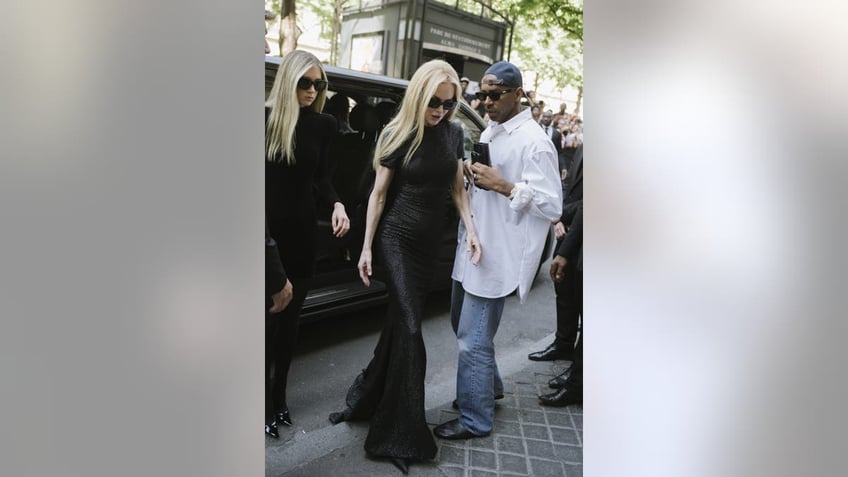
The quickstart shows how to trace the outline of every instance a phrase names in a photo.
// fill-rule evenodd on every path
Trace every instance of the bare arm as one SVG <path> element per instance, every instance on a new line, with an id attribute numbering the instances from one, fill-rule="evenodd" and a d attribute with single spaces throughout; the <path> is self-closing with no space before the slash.
<path id="1" fill-rule="evenodd" d="M 366 286 L 370 286 L 370 280 L 369 278 L 372 274 L 372 246 L 374 237 L 378 223 L 384 208 L 387 191 L 393 177 L 393 170 L 384 166 L 380 166 L 376 173 L 376 175 L 374 187 L 369 197 L 366 216 L 366 225 L 362 250 L 358 266 L 360 278 Z"/>
<path id="2" fill-rule="evenodd" d="M 451 191 L 452 199 L 467 233 L 466 238 L 468 249 L 472 253 L 471 262 L 475 265 L 479 262 L 482 250 L 477 235 L 476 230 L 471 213 L 469 199 L 464 186 L 463 177 L 464 166 L 460 163 L 457 169 L 456 176 Z"/>

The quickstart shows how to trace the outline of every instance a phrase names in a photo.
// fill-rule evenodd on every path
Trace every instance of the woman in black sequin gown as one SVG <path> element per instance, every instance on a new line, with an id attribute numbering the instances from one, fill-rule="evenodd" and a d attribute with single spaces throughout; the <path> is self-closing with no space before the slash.
<path id="1" fill-rule="evenodd" d="M 328 146 L 338 130 L 333 117 L 320 113 L 326 94 L 326 75 L 316 56 L 304 51 L 293 51 L 284 57 L 279 67 L 266 110 L 266 143 L 265 198 L 267 225 L 271 236 L 275 239 L 280 259 L 292 286 L 293 298 L 281 313 L 271 313 L 267 302 L 265 320 L 266 384 L 265 433 L 278 438 L 278 424 L 292 425 L 286 398 L 287 377 L 297 336 L 300 311 L 309 288 L 315 265 L 315 236 L 318 213 L 324 208 L 333 210 L 331 217 L 334 236 L 341 237 L 349 231 L 349 219 L 330 181 L 328 170 Z M 313 189 L 320 202 L 316 204 Z"/>
<path id="2" fill-rule="evenodd" d="M 438 251 L 445 213 L 444 202 L 445 194 L 450 191 L 461 219 L 469 231 L 468 247 L 479 261 L 480 249 L 463 184 L 461 163 L 463 156 L 463 131 L 459 124 L 451 122 L 460 93 L 458 75 L 447 62 L 434 60 L 421 66 L 412 78 L 400 110 L 378 139 L 374 162 L 376 180 L 368 205 L 365 237 L 359 264 L 360 276 L 366 286 L 370 285 L 373 240 L 387 270 L 390 301 L 385 325 L 369 365 L 355 380 L 348 392 L 345 410 L 330 415 L 333 424 L 346 420 L 370 420 L 370 430 L 364 447 L 370 455 L 390 458 L 405 473 L 410 461 L 433 459 L 436 453 L 435 441 L 425 420 L 424 385 L 426 358 L 421 328 L 422 306 Z"/>

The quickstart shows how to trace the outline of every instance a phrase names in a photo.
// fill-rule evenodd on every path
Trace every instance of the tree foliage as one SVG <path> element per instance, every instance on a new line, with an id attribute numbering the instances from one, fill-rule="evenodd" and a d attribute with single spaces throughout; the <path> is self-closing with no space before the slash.
<path id="1" fill-rule="evenodd" d="M 553 81 L 559 89 L 568 86 L 581 90 L 583 81 L 583 9 L 582 0 L 493 0 L 494 6 L 508 13 L 514 24 L 512 53 L 516 56 L 515 60 L 522 69 L 535 74 L 536 81 L 534 89 L 544 80 Z"/>

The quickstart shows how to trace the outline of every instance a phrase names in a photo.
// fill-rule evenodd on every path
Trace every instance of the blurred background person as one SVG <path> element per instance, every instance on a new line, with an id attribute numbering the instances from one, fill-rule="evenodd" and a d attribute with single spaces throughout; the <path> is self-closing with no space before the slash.
<path id="1" fill-rule="evenodd" d="M 570 295 L 575 302 L 574 306 L 582 320 L 583 304 L 583 254 L 582 249 L 583 227 L 583 204 L 582 199 L 577 202 L 577 210 L 571 223 L 567 228 L 567 233 L 560 242 L 552 261 L 550 269 L 550 274 L 555 286 L 563 282 L 571 261 L 574 294 Z M 539 395 L 540 404 L 548 406 L 565 406 L 583 402 L 583 335 L 582 331 L 577 339 L 577 344 L 573 352 L 573 363 L 563 372 L 548 382 L 549 387 L 556 389 L 553 393 Z"/>
<path id="2" fill-rule="evenodd" d="M 555 281 L 556 303 L 556 332 L 554 341 L 543 350 L 528 354 L 528 359 L 536 361 L 573 360 L 576 340 L 579 331 L 580 315 L 580 305 L 582 301 L 582 286 L 578 292 L 577 260 L 571 260 L 561 270 L 561 280 Z M 559 221 L 555 222 L 555 233 L 558 240 L 557 249 L 561 247 L 568 231 L 567 226 L 572 223 L 583 198 L 582 193 L 582 173 L 583 153 L 582 146 L 575 151 L 574 163 L 568 171 L 563 192 L 562 214 Z M 553 378 L 549 384 L 553 383 L 562 376 L 566 376 L 570 369 L 566 369 L 564 373 L 560 376 Z"/>

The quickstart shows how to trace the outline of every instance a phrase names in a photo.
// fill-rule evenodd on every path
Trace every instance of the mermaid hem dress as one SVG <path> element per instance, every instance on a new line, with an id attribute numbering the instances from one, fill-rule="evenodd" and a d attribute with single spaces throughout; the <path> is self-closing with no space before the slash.
<path id="1" fill-rule="evenodd" d="M 426 369 L 426 354 L 421 328 L 422 309 L 428 286 L 432 279 L 433 265 L 438 257 L 438 248 L 443 228 L 448 195 L 463 153 L 463 131 L 458 123 L 443 121 L 434 127 L 425 129 L 422 142 L 406 166 L 402 165 L 409 142 L 382 160 L 381 164 L 395 171 L 387 193 L 386 204 L 377 229 L 375 244 L 386 270 L 389 302 L 385 323 L 371 361 L 348 390 L 345 410 L 329 415 L 333 424 L 346 420 L 370 420 L 370 427 L 364 448 L 370 455 L 418 460 L 434 459 L 437 449 L 434 439 L 425 419 L 424 396 L 424 381 Z"/>

